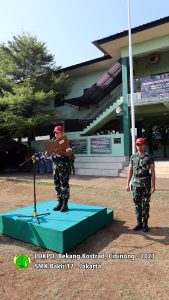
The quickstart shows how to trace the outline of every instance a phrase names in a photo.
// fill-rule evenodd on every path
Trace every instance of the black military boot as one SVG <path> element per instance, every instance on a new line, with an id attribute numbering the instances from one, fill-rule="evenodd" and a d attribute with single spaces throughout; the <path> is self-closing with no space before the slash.
<path id="1" fill-rule="evenodd" d="M 143 221 L 139 220 L 138 219 L 137 224 L 133 229 L 134 231 L 138 231 L 138 230 L 142 229 L 142 222 Z"/>
<path id="2" fill-rule="evenodd" d="M 52 209 L 55 211 L 57 211 L 61 209 L 63 202 L 62 200 L 58 200 L 58 202 L 57 206 Z"/>
<path id="3" fill-rule="evenodd" d="M 68 200 L 63 200 L 63 202 L 62 206 L 60 210 L 61 212 L 65 212 L 68 211 L 68 208 L 67 204 Z"/>
<path id="4" fill-rule="evenodd" d="M 143 230 L 144 232 L 148 232 L 149 230 L 148 224 L 148 220 L 147 219 L 143 221 Z"/>

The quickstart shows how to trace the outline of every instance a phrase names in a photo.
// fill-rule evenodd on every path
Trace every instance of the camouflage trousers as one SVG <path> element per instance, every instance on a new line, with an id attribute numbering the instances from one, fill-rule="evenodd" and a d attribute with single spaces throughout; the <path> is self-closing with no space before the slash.
<path id="1" fill-rule="evenodd" d="M 133 197 L 133 201 L 135 204 L 135 210 L 137 221 L 142 221 L 142 219 L 143 217 L 143 220 L 147 220 L 149 217 L 150 203 L 150 199 L 151 195 L 150 190 L 151 186 L 150 185 L 146 186 L 142 185 L 144 186 L 136 187 L 138 186 L 132 186 Z"/>
<path id="2" fill-rule="evenodd" d="M 55 188 L 55 190 L 57 194 L 57 199 L 59 200 L 68 201 L 68 200 L 70 196 L 69 178 L 70 172 L 70 165 L 68 162 L 60 161 L 62 162 L 53 163 L 53 176 Z"/>

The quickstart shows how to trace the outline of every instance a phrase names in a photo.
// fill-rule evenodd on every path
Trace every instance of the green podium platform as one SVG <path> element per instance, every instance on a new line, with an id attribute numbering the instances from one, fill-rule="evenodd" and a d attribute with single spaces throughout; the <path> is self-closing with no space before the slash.
<path id="1" fill-rule="evenodd" d="M 0 215 L 0 232 L 5 235 L 51 250 L 61 253 L 65 253 L 93 234 L 102 227 L 112 222 L 113 218 L 113 211 L 103 207 L 69 203 L 69 211 L 63 213 L 59 211 L 53 211 L 53 207 L 56 206 L 56 200 L 52 200 L 37 204 L 37 213 L 40 214 L 50 212 L 50 215 L 38 217 L 40 224 L 38 224 L 36 218 L 25 218 L 24 215 L 33 215 L 33 206 L 26 207 L 18 210 L 10 211 Z"/>

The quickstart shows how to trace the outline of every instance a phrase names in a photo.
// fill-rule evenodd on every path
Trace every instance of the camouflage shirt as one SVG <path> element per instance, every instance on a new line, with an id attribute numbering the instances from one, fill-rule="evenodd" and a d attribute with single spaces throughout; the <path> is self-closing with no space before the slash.
<path id="1" fill-rule="evenodd" d="M 154 160 L 152 156 L 151 156 L 146 152 L 143 153 L 145 154 L 140 155 L 137 153 L 131 156 L 130 161 L 129 167 L 133 170 L 133 174 L 132 183 L 133 186 L 142 186 L 142 185 L 145 181 L 148 183 L 150 183 L 151 179 L 151 175 L 149 171 L 150 171 L 151 165 L 154 165 Z"/>

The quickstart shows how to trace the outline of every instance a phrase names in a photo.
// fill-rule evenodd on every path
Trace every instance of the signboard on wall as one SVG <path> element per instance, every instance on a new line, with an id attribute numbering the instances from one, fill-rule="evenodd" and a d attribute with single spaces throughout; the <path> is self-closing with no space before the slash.
<path id="1" fill-rule="evenodd" d="M 142 78 L 141 81 L 141 92 L 142 98 L 165 98 L 167 93 L 169 96 L 169 73 L 165 73 L 165 74 L 156 75 L 151 77 Z"/>
<path id="2" fill-rule="evenodd" d="M 91 138 L 90 141 L 91 150 L 91 154 L 111 154 L 112 152 L 112 142 L 111 138 Z"/>
<path id="3" fill-rule="evenodd" d="M 87 154 L 87 139 L 79 139 L 75 140 L 72 140 L 70 141 L 71 147 L 74 153 L 77 154 Z"/>
<path id="4" fill-rule="evenodd" d="M 114 144 L 121 144 L 121 138 L 114 138 Z"/>

